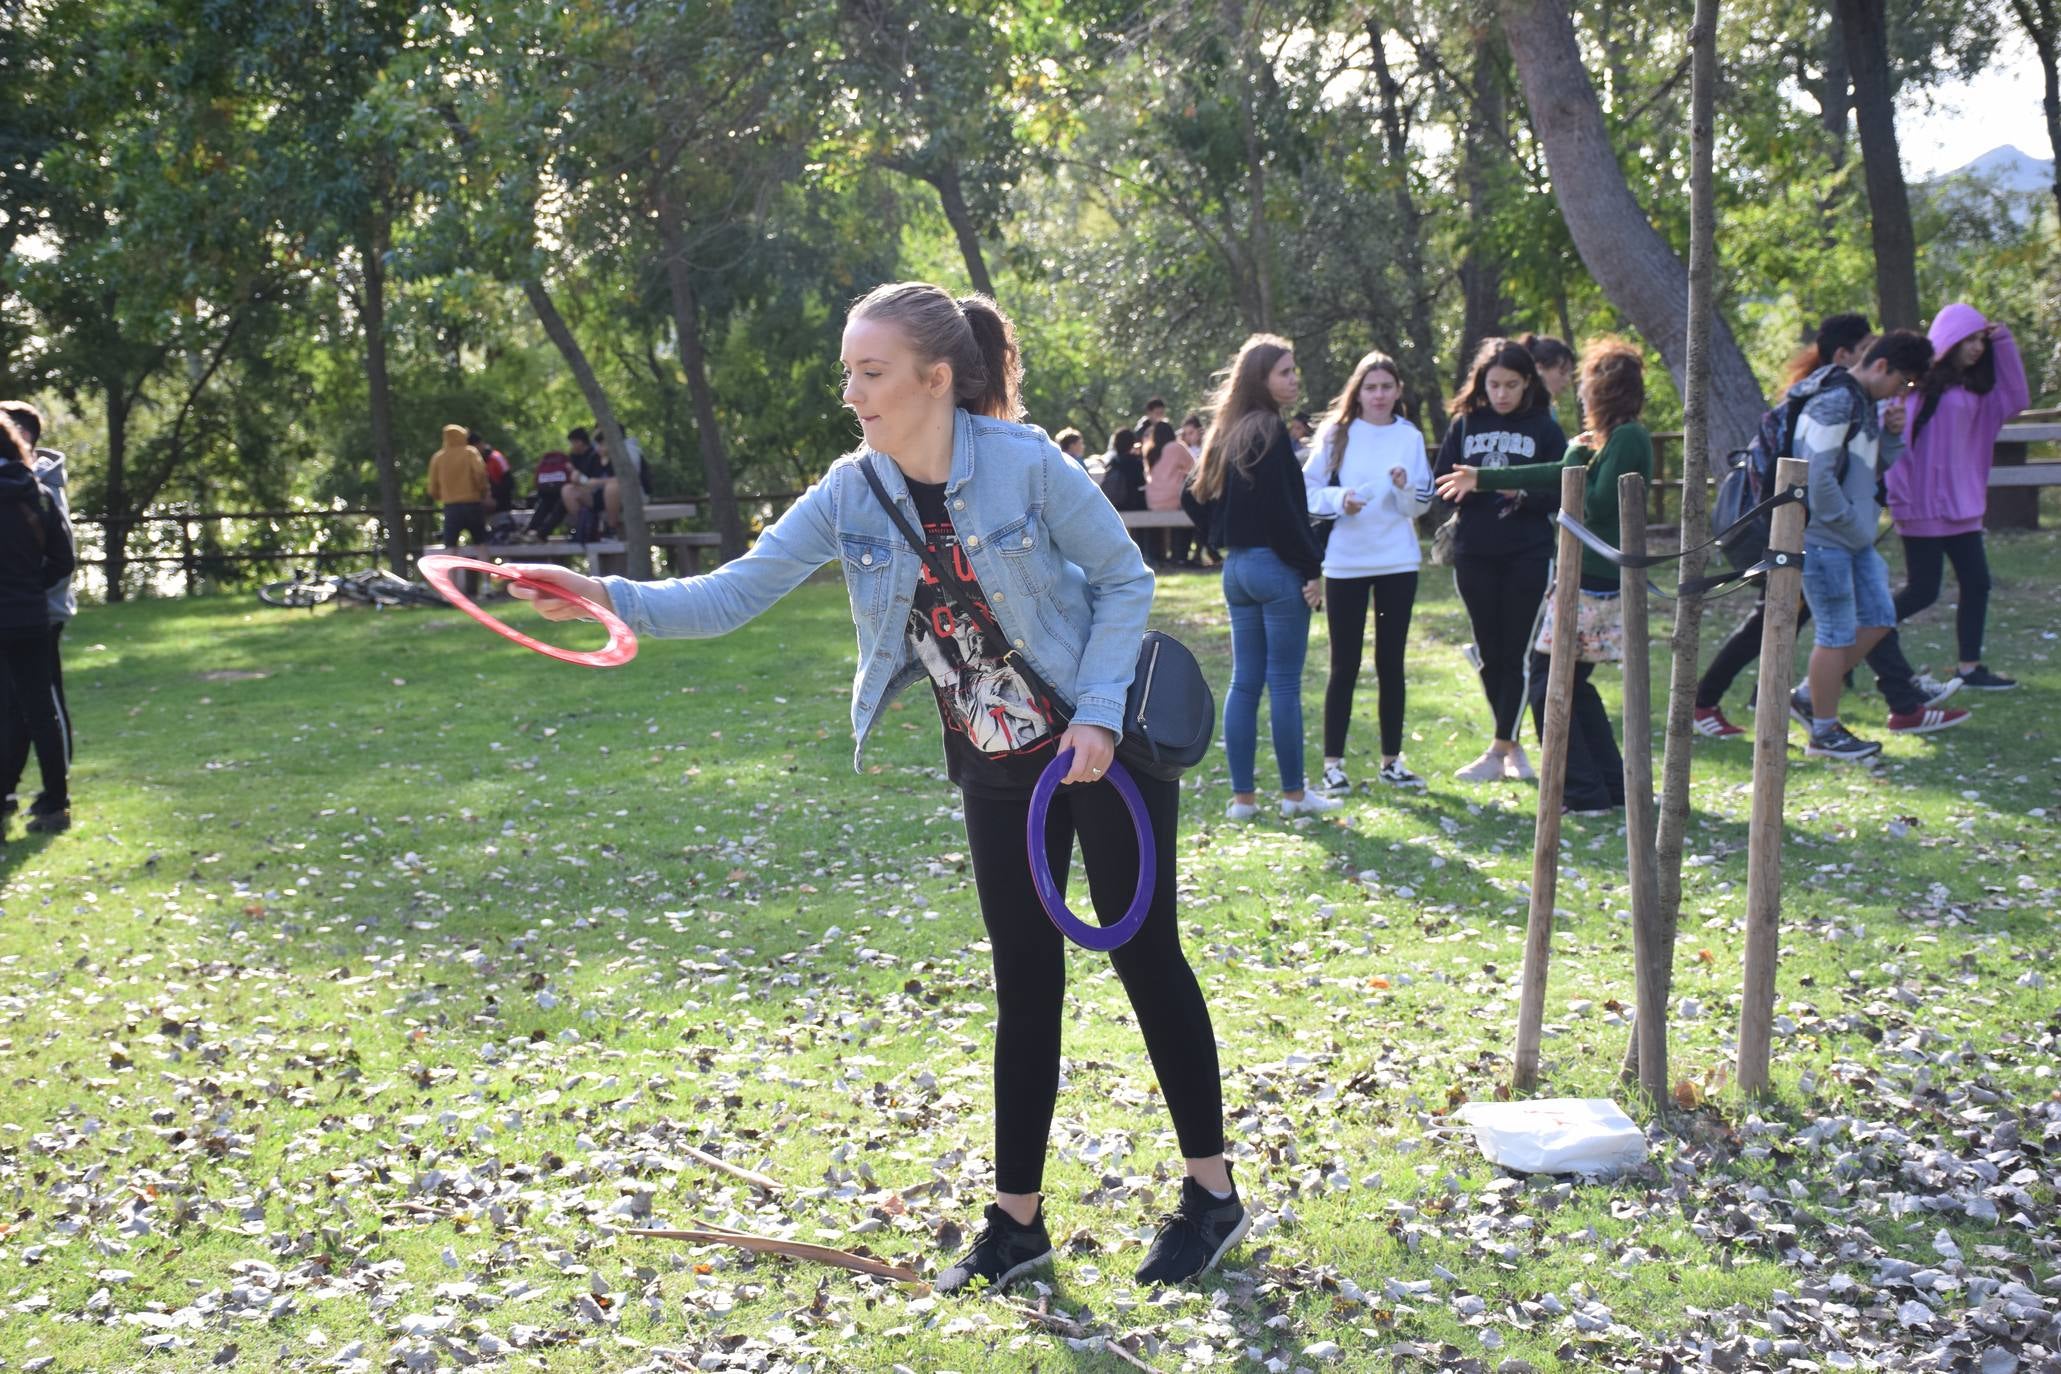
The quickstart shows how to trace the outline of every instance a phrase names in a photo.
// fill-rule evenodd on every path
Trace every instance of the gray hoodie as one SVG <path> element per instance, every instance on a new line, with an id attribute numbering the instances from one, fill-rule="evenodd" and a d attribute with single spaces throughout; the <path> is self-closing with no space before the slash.
<path id="1" fill-rule="evenodd" d="M 40 447 L 35 450 L 35 461 L 32 466 L 36 478 L 50 495 L 55 505 L 59 519 L 70 529 L 67 494 L 66 460 L 63 452 Z M 68 575 L 48 590 L 49 615 L 52 624 L 64 624 L 74 618 L 77 608 L 77 599 L 72 576 Z"/>
<path id="2" fill-rule="evenodd" d="M 1879 509 L 1876 498 L 1878 471 L 1885 472 L 1905 450 L 1902 436 L 1885 433 L 1879 421 L 1876 404 L 1855 386 L 1832 377 L 1845 370 L 1830 364 L 1810 374 L 1793 389 L 1790 397 L 1809 396 L 1797 418 L 1793 444 L 1794 455 L 1809 463 L 1808 507 L 1809 519 L 1804 542 L 1855 550 L 1871 546 L 1876 538 Z M 1840 472 L 1842 449 L 1845 454 L 1843 478 Z"/>

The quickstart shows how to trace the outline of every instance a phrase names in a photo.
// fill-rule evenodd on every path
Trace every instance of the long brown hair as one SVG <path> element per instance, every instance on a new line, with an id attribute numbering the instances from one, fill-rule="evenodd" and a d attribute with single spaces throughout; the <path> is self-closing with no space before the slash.
<path id="1" fill-rule="evenodd" d="M 1284 356 L 1292 352 L 1292 344 L 1280 336 L 1262 333 L 1249 336 L 1222 374 L 1208 404 L 1212 417 L 1191 482 L 1198 500 L 1215 500 L 1225 489 L 1229 466 L 1235 464 L 1241 473 L 1249 473 L 1283 421 L 1266 380 Z"/>
<path id="2" fill-rule="evenodd" d="M 1490 408 L 1485 375 L 1493 366 L 1518 373 L 1526 379 L 1526 389 L 1516 413 L 1550 406 L 1550 396 L 1538 374 L 1538 367 L 1531 352 L 1522 344 L 1506 338 L 1490 338 L 1482 340 L 1471 366 L 1469 384 L 1449 403 L 1449 413 L 1455 417 L 1462 417 L 1473 411 Z"/>
<path id="3" fill-rule="evenodd" d="M 988 295 L 976 293 L 955 299 L 942 288 L 925 282 L 884 283 L 855 302 L 848 317 L 890 320 L 901 327 L 925 367 L 941 360 L 952 366 L 956 404 L 972 413 L 1012 421 L 1022 417 L 1020 390 L 1023 370 L 1012 324 Z"/>
<path id="4" fill-rule="evenodd" d="M 1606 443 L 1613 430 L 1640 417 L 1646 401 L 1643 354 L 1633 344 L 1613 336 L 1600 336 L 1585 346 L 1580 365 L 1581 400 L 1590 426 Z"/>
<path id="5" fill-rule="evenodd" d="M 1361 418 L 1359 392 L 1368 374 L 1377 370 L 1387 372 L 1397 384 L 1398 397 L 1394 413 L 1397 418 L 1407 420 L 1405 406 L 1407 387 L 1398 365 L 1392 357 L 1377 350 L 1365 354 L 1356 365 L 1346 384 L 1332 404 L 1325 421 L 1333 426 L 1330 448 L 1329 473 L 1334 476 L 1339 471 L 1349 426 L 1352 421 Z"/>

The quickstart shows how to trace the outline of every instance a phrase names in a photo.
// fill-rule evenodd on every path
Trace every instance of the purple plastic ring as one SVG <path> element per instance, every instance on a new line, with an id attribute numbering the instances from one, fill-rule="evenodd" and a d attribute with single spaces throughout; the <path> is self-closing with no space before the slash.
<path id="1" fill-rule="evenodd" d="M 1138 882 L 1129 908 L 1120 920 L 1108 926 L 1085 923 L 1068 909 L 1049 868 L 1046 856 L 1049 807 L 1057 788 L 1070 770 L 1075 750 L 1064 749 L 1047 765 L 1034 787 L 1029 812 L 1026 838 L 1031 875 L 1037 894 L 1050 920 L 1063 935 L 1084 948 L 1104 952 L 1118 949 L 1135 935 L 1147 917 L 1155 891 L 1156 853 L 1149 815 L 1134 781 L 1121 764 L 1112 760 L 1102 781 L 1114 786 L 1129 810 L 1137 841 L 1139 860 Z"/>

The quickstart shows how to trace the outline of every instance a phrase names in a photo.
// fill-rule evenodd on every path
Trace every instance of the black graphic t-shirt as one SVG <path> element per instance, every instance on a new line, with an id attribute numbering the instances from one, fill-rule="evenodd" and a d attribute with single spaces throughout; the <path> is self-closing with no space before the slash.
<path id="1" fill-rule="evenodd" d="M 943 725 L 947 772 L 953 782 L 974 795 L 1012 799 L 1028 797 L 1055 748 L 1059 730 L 1044 702 L 1037 700 L 1023 677 L 1005 662 L 1003 637 L 986 603 L 972 567 L 962 551 L 947 512 L 943 485 L 907 481 L 929 549 L 954 578 L 960 601 L 973 603 L 978 619 L 969 623 L 955 613 L 927 564 L 920 569 L 907 630 L 911 654 L 929 673 Z"/>

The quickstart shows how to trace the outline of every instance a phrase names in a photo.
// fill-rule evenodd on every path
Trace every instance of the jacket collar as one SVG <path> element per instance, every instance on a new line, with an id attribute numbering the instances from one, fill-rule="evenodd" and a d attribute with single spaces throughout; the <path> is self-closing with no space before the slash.
<path id="1" fill-rule="evenodd" d="M 952 463 L 946 484 L 947 495 L 954 493 L 973 476 L 974 448 L 973 417 L 962 407 L 955 407 Z M 867 461 L 873 461 L 890 495 L 899 501 L 910 500 L 905 474 L 890 456 L 868 449 Z"/>

